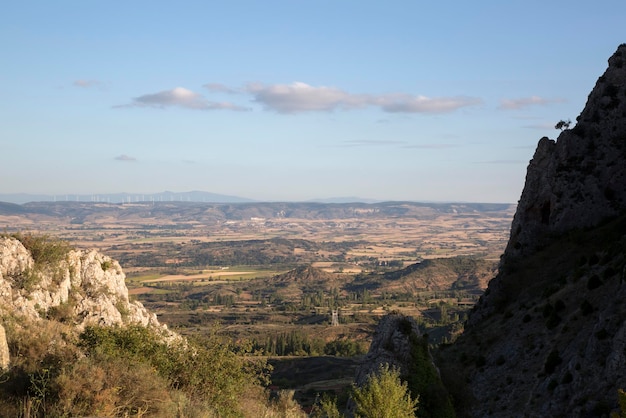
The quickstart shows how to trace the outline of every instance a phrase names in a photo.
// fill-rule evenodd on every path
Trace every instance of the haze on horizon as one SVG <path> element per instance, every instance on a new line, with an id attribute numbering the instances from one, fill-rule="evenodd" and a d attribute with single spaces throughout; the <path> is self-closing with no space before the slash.
<path id="1" fill-rule="evenodd" d="M 497 2 L 332 1 L 300 2 L 275 1 L 184 2 L 49 2 L 39 1 L 5 3 L 0 31 L 0 48 L 3 58 L 0 87 L 0 148 L 4 157 L 0 170 L 0 194 L 23 193 L 56 195 L 82 194 L 183 192 L 197 190 L 264 201 L 298 201 L 347 195 L 379 200 L 517 202 L 523 186 L 527 165 L 541 136 L 556 137 L 555 123 L 564 118 L 574 122 L 610 55 L 624 39 L 623 26 L 626 4 L 621 0 L 582 3 L 529 1 Z"/>

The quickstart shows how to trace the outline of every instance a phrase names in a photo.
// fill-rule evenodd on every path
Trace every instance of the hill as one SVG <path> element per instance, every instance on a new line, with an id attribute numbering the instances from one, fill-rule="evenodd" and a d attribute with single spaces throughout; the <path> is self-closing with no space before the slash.
<path id="1" fill-rule="evenodd" d="M 477 294 L 481 294 L 486 287 L 488 281 L 494 277 L 497 271 L 497 262 L 473 257 L 462 256 L 458 257 L 428 259 L 408 266 L 400 270 L 387 272 L 383 274 L 367 274 L 359 275 L 348 287 L 352 290 L 359 290 L 366 289 L 378 293 L 384 292 L 389 294 L 398 293 L 411 295 L 415 296 L 423 292 L 448 291 L 462 291 Z"/>
<path id="2" fill-rule="evenodd" d="M 412 289 L 416 291 L 431 290 L 481 290 L 486 288 L 488 281 L 495 276 L 497 269 L 497 262 L 472 257 L 454 257 L 450 258 L 429 259 L 394 272 L 389 272 L 384 275 L 385 281 L 397 281 L 398 285 L 385 287 L 389 292 L 400 285 L 406 289 Z"/>
<path id="3" fill-rule="evenodd" d="M 0 208 L 0 214 L 15 214 L 35 216 L 42 215 L 61 218 L 70 217 L 75 224 L 88 223 L 105 216 L 113 216 L 117 218 L 126 219 L 134 217 L 147 220 L 166 217 L 173 221 L 183 221 L 192 219 L 199 222 L 211 223 L 231 220 L 268 219 L 335 219 L 408 217 L 418 219 L 431 219 L 440 213 L 453 213 L 461 216 L 487 212 L 507 211 L 512 205 L 505 203 L 501 204 L 489 203 L 434 203 L 400 202 L 361 203 L 268 202 L 230 202 L 226 203 L 187 201 L 145 201 L 120 203 L 71 201 L 40 201 L 21 204 L 4 203 Z"/>

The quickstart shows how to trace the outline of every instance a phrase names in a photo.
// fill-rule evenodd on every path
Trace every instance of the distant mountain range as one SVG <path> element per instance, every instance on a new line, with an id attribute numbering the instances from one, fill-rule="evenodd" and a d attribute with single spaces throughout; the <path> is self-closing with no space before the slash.
<path id="1" fill-rule="evenodd" d="M 165 191 L 163 192 L 150 194 L 130 193 L 94 194 L 62 194 L 56 195 L 19 193 L 15 194 L 0 194 L 0 202 L 5 202 L 18 204 L 22 204 L 32 202 L 60 202 L 64 201 L 79 202 L 129 203 L 140 202 L 198 202 L 221 203 L 241 203 L 252 202 L 254 200 L 240 197 L 200 191 L 178 192 Z"/>
<path id="2" fill-rule="evenodd" d="M 85 202 L 118 203 L 159 202 L 194 202 L 217 203 L 247 203 L 262 202 L 257 200 L 236 196 L 219 194 L 201 191 L 177 192 L 166 191 L 152 194 L 130 193 L 92 194 L 56 194 L 58 195 L 20 193 L 6 194 L 0 193 L 0 202 L 19 204 L 19 205 L 32 202 Z M 335 197 L 315 199 L 308 200 L 300 203 L 338 204 L 353 203 L 363 203 L 372 204 L 385 202 L 382 200 L 372 199 L 350 196 L 352 197 Z M 421 202 L 424 203 L 445 203 L 443 202 Z"/>
<path id="3" fill-rule="evenodd" d="M 17 215 L 35 219 L 42 215 L 57 218 L 69 217 L 75 225 L 85 222 L 96 222 L 106 216 L 117 218 L 121 216 L 127 219 L 134 217 L 138 219 L 175 219 L 180 222 L 190 221 L 211 223 L 216 221 L 235 220 L 295 218 L 300 219 L 321 219 L 388 218 L 407 217 L 417 219 L 432 219 L 443 213 L 453 213 L 460 216 L 464 214 L 477 214 L 483 212 L 509 212 L 516 206 L 509 204 L 477 203 L 434 203 L 400 202 L 362 203 L 275 202 L 205 202 L 177 200 L 145 200 L 146 194 L 143 201 L 128 200 L 124 202 L 115 203 L 104 201 L 81 201 L 63 200 L 30 202 L 21 204 L 0 202 L 0 215 Z"/>

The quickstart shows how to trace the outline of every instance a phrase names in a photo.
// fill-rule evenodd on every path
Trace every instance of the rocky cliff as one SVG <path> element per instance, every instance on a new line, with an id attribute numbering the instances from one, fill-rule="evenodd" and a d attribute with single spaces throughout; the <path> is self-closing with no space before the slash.
<path id="1" fill-rule="evenodd" d="M 166 334 L 171 336 L 165 325 L 159 323 L 155 315 L 148 312 L 139 301 L 129 301 L 128 290 L 125 284 L 125 276 L 118 262 L 94 250 L 87 251 L 66 249 L 55 261 L 46 260 L 42 261 L 34 260 L 38 255 L 27 249 L 20 240 L 12 237 L 1 237 L 0 242 L 0 318 L 14 317 L 23 320 L 36 320 L 40 318 L 54 319 L 83 328 L 88 325 L 109 325 L 138 324 L 162 330 Z M 0 362 L 3 367 L 7 367 L 1 338 L 3 333 L 1 328 L 0 333 Z M 39 248 L 40 253 L 45 251 Z"/>
<path id="2" fill-rule="evenodd" d="M 525 184 L 512 225 L 510 240 L 506 249 L 506 256 L 524 255 L 533 251 L 544 242 L 546 238 L 576 228 L 582 228 L 594 226 L 604 219 L 620 214 L 626 206 L 626 45 L 622 44 L 609 60 L 609 67 L 596 83 L 574 128 L 564 130 L 555 141 L 545 137 L 540 140 L 533 158 L 529 165 Z"/>
<path id="3" fill-rule="evenodd" d="M 488 288 L 471 315 L 463 335 L 451 346 L 443 348 L 438 354 L 438 361 L 448 388 L 454 393 L 457 410 L 461 415 L 476 417 L 541 417 L 552 416 L 575 417 L 607 416 L 618 407 L 617 392 L 626 385 L 626 274 L 626 44 L 620 46 L 610 59 L 608 69 L 598 80 L 574 128 L 563 131 L 556 141 L 542 138 L 529 165 L 525 184 L 512 225 L 510 239 L 502 259 L 498 276 L 490 282 Z"/>

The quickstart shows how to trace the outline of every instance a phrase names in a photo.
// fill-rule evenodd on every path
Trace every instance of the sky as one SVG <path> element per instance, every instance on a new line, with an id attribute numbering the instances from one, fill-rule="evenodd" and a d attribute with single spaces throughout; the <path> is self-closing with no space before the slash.
<path id="1" fill-rule="evenodd" d="M 380 200 L 448 201 L 516 203 L 523 188 L 527 165 L 541 136 L 556 138 L 560 132 L 553 127 L 559 120 L 575 120 L 613 51 L 626 40 L 625 0 L 571 1 L 427 1 L 370 0 L 88 1 L 4 1 L 0 21 L 0 193 L 81 194 L 183 192 L 197 190 L 267 201 L 300 201 L 336 197 L 355 197 Z"/>

